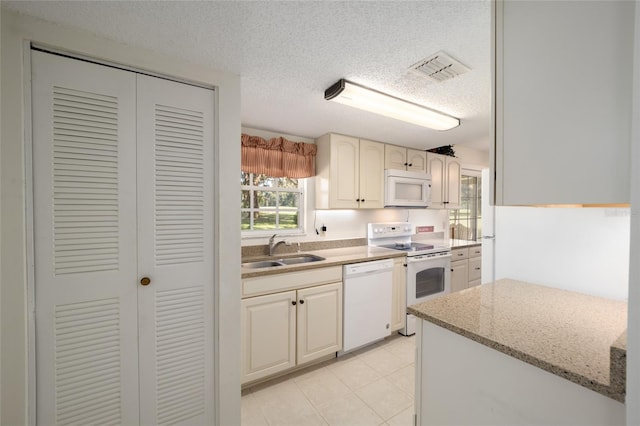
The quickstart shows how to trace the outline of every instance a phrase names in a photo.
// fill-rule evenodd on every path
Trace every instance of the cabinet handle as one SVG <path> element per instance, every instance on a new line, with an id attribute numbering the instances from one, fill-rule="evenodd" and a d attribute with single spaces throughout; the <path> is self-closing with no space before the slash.
<path id="1" fill-rule="evenodd" d="M 291 304 L 295 306 L 297 302 L 294 300 L 290 302 L 293 303 Z"/>
<path id="2" fill-rule="evenodd" d="M 358 199 L 355 200 L 358 202 L 362 201 L 358 198 Z"/>
<path id="3" fill-rule="evenodd" d="M 365 202 L 365 199 L 362 199 L 361 202 Z"/>
<path id="4" fill-rule="evenodd" d="M 476 267 L 475 270 L 480 270 L 481 268 L 480 267 Z"/>
<path id="5" fill-rule="evenodd" d="M 404 165 L 404 166 L 408 166 L 409 164 L 405 162 Z"/>
<path id="6" fill-rule="evenodd" d="M 300 304 L 304 304 L 304 300 L 302 298 L 299 302 Z"/>
<path id="7" fill-rule="evenodd" d="M 411 167 L 413 166 L 412 163 L 409 163 L 408 166 Z"/>
<path id="8" fill-rule="evenodd" d="M 454 272 L 454 269 L 449 270 L 452 272 Z"/>
<path id="9" fill-rule="evenodd" d="M 148 277 L 144 277 L 140 280 L 140 284 L 143 286 L 146 286 L 150 284 L 151 282 L 150 278 Z"/>

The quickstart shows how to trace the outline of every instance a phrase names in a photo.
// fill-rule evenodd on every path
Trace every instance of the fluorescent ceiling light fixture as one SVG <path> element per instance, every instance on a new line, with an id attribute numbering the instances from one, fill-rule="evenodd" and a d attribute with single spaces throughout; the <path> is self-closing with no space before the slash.
<path id="1" fill-rule="evenodd" d="M 459 126 L 460 120 L 456 118 L 420 105 L 403 100 L 351 82 L 341 79 L 325 91 L 325 99 L 333 101 L 388 117 L 437 130 L 448 130 Z"/>

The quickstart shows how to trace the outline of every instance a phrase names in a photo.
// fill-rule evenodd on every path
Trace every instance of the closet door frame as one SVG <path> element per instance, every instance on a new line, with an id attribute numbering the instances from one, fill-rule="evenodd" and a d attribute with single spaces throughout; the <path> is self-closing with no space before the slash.
<path id="1" fill-rule="evenodd" d="M 138 73 L 207 89 L 214 91 L 214 111 L 213 124 L 215 130 L 211 142 L 213 146 L 213 182 L 214 190 L 212 227 L 215 234 L 218 230 L 219 220 L 216 214 L 218 210 L 217 190 L 219 175 L 216 171 L 219 147 L 218 122 L 219 91 L 215 84 L 202 84 L 166 74 L 148 71 L 136 66 L 130 66 L 69 51 L 65 49 L 41 44 L 33 40 L 23 38 L 22 47 L 23 102 L 24 162 L 24 206 L 26 263 L 25 268 L 26 283 L 27 369 L 27 406 L 28 424 L 38 424 L 37 414 L 36 333 L 35 268 L 35 246 L 33 152 L 33 125 L 31 75 L 32 71 L 31 52 L 37 50 L 78 60 Z M 220 356 L 217 347 L 219 340 L 219 281 L 217 269 L 218 265 L 218 246 L 214 240 L 213 249 L 212 277 L 213 331 L 213 366 L 214 379 L 212 393 L 212 402 L 215 406 L 214 415 L 216 423 L 220 417 L 218 365 Z"/>

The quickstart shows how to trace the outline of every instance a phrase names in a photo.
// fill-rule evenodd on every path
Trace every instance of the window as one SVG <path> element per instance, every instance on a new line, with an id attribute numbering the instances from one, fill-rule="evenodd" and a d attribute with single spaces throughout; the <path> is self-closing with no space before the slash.
<path id="1" fill-rule="evenodd" d="M 271 177 L 266 175 L 241 172 L 241 229 L 243 233 L 266 231 L 271 232 L 276 231 L 280 232 L 299 233 L 303 232 L 303 193 L 304 179 L 281 178 Z"/>
<path id="2" fill-rule="evenodd" d="M 450 233 L 452 238 L 467 240 L 479 240 L 482 236 L 482 223 L 481 219 L 482 215 L 481 208 L 481 173 L 468 170 L 463 170 L 461 177 L 461 205 L 459 209 L 450 211 Z"/>

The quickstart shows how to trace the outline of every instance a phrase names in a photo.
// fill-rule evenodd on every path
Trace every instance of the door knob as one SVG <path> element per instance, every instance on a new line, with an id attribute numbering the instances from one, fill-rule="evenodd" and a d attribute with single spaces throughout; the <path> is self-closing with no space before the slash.
<path id="1" fill-rule="evenodd" d="M 144 286 L 146 286 L 150 284 L 151 282 L 150 278 L 148 277 L 144 277 L 140 280 L 140 284 Z"/>

